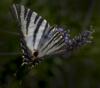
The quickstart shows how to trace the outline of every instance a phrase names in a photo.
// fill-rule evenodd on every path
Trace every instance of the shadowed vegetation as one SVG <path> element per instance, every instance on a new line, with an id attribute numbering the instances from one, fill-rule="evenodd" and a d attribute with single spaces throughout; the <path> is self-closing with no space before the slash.
<path id="1" fill-rule="evenodd" d="M 1 0 L 0 3 L 0 88 L 100 88 L 100 4 L 99 6 L 100 2 L 99 0 Z M 55 57 L 50 57 L 46 59 L 41 63 L 37 66 L 30 70 L 27 66 L 23 67 L 21 67 L 22 60 L 21 55 L 19 39 L 19 35 L 17 30 L 18 28 L 15 21 L 12 16 L 10 12 L 10 6 L 14 3 L 18 3 L 23 4 L 27 7 L 32 9 L 32 10 L 36 12 L 48 21 L 51 25 L 55 25 L 56 24 L 60 26 L 63 26 L 66 30 L 69 29 L 71 30 L 71 35 L 72 37 L 79 34 L 82 30 L 86 30 L 91 24 L 95 30 L 94 36 L 93 43 L 87 45 L 75 50 L 71 53 L 70 57 L 63 56 Z"/>

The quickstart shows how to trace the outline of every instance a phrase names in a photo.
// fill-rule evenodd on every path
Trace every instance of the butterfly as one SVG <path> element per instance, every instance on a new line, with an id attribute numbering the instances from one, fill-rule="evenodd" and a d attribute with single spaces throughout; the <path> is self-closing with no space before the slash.
<path id="1" fill-rule="evenodd" d="M 64 53 L 66 50 L 66 45 L 65 41 L 70 42 L 69 35 L 63 30 L 64 29 L 56 26 L 54 27 L 55 26 L 50 26 L 50 25 L 45 19 L 44 20 L 42 16 L 40 16 L 35 12 L 30 9 L 25 7 L 24 5 L 14 4 L 13 4 L 11 8 L 11 11 L 14 17 L 16 18 L 20 28 L 18 30 L 20 34 L 20 43 L 23 54 L 23 62 L 27 64 L 34 64 L 39 61 L 43 60 L 43 58 L 48 56 L 57 55 Z"/>
<path id="2" fill-rule="evenodd" d="M 23 55 L 23 63 L 26 64 L 32 64 L 34 65 L 45 58 L 46 57 L 55 55 L 56 56 L 66 53 L 66 54 L 76 48 L 84 45 L 91 42 L 91 36 L 93 32 L 94 31 L 89 30 L 83 31 L 83 32 L 78 35 L 80 36 L 75 36 L 74 38 L 70 38 L 70 36 L 69 32 L 64 30 L 64 28 L 56 26 L 51 26 L 43 17 L 39 15 L 35 12 L 33 11 L 29 8 L 27 8 L 23 5 L 17 4 L 13 4 L 11 8 L 11 11 L 13 15 L 16 19 L 19 25 L 19 31 L 18 29 L 20 36 L 20 43 Z"/>

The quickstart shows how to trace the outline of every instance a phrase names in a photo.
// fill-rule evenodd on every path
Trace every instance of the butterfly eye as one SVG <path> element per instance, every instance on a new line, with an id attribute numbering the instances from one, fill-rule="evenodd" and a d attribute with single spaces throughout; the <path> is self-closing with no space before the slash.
<path id="1" fill-rule="evenodd" d="M 36 51 L 32 54 L 36 57 L 38 56 L 38 51 Z"/>

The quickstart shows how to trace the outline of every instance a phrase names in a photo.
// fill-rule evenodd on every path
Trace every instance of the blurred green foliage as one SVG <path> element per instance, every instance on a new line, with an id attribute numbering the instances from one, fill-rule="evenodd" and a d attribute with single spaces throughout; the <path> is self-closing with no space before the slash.
<path id="1" fill-rule="evenodd" d="M 99 6 L 100 2 L 99 0 L 1 0 L 0 3 L 0 88 L 100 88 L 100 4 Z M 86 29 L 89 25 L 93 25 L 94 29 L 95 29 L 94 38 L 94 43 L 90 44 L 72 52 L 71 56 L 67 58 L 63 57 L 55 57 L 47 59 L 44 60 L 44 62 L 35 67 L 27 73 L 25 70 L 25 75 L 24 77 L 20 68 L 19 75 L 19 79 L 14 76 L 17 69 L 21 60 L 20 55 L 20 50 L 18 33 L 16 24 L 13 19 L 9 9 L 10 7 L 13 3 L 18 3 L 23 4 L 27 7 L 30 8 L 34 11 L 35 11 L 46 19 L 51 25 L 55 25 L 55 24 L 63 26 L 67 29 L 68 27 L 71 31 L 71 33 L 72 37 L 76 35 L 81 31 Z M 20 61 L 18 63 L 17 59 L 18 60 Z"/>

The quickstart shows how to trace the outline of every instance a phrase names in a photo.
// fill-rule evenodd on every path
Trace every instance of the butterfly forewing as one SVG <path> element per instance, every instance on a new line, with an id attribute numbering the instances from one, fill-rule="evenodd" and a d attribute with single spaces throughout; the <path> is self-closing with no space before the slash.
<path id="1" fill-rule="evenodd" d="M 50 30 L 48 22 L 40 16 L 35 12 L 34 12 L 28 8 L 25 8 L 23 5 L 13 4 L 12 9 L 13 14 L 15 15 L 21 27 L 21 30 L 19 31 L 23 32 L 20 34 L 24 37 L 20 37 L 23 38 L 20 40 L 22 40 L 21 42 L 25 41 L 27 48 L 31 51 L 31 55 L 34 51 L 35 50 L 37 50 L 39 46 L 40 48 L 41 46 L 41 42 L 45 42 L 47 36 Z M 26 52 L 26 49 L 24 49 L 25 51 L 23 52 Z M 22 45 L 23 47 L 23 44 Z"/>

